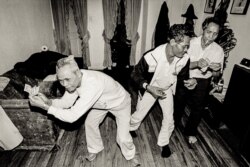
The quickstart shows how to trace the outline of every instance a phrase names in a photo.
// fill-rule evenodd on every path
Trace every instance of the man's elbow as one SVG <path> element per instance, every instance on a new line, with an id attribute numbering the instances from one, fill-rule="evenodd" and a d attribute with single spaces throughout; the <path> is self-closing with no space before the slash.
<path id="1" fill-rule="evenodd" d="M 71 116 L 73 117 L 68 117 L 65 119 L 63 119 L 63 121 L 69 123 L 74 123 L 75 122 L 80 118 L 76 116 Z"/>

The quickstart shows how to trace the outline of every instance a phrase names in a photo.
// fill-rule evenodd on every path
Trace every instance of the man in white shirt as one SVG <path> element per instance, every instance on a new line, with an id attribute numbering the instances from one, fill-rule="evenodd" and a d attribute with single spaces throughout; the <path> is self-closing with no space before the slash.
<path id="1" fill-rule="evenodd" d="M 195 89 L 187 91 L 187 96 L 179 95 L 176 94 L 177 98 L 175 98 L 176 100 L 185 99 L 187 100 L 187 103 L 190 108 L 190 113 L 184 132 L 188 137 L 190 143 L 194 143 L 198 140 L 195 136 L 197 135 L 197 128 L 201 120 L 202 116 L 202 112 L 204 109 L 206 104 L 206 100 L 209 90 L 209 86 L 211 82 L 211 77 L 218 77 L 222 75 L 223 66 L 224 60 L 224 53 L 222 48 L 218 44 L 214 42 L 218 35 L 220 27 L 219 22 L 213 18 L 210 17 L 205 19 L 202 25 L 203 30 L 203 34 L 201 36 L 194 38 L 190 41 L 190 47 L 188 50 L 188 54 L 190 57 L 190 64 L 189 69 L 190 67 L 189 76 L 191 78 L 196 79 L 197 83 Z M 184 111 L 184 106 L 181 106 L 183 102 L 179 102 L 175 101 L 176 105 L 175 110 L 177 117 L 174 119 L 179 121 L 181 114 L 179 113 Z M 185 80 L 184 83 L 185 86 Z"/>
<path id="2" fill-rule="evenodd" d="M 87 112 L 90 110 L 86 119 L 85 124 L 87 147 L 89 154 L 86 158 L 90 161 L 94 160 L 97 154 L 104 149 L 102 139 L 100 134 L 99 125 L 104 119 L 108 112 L 112 113 L 116 118 L 117 128 L 117 141 L 126 160 L 131 160 L 132 166 L 139 166 L 140 164 L 136 155 L 135 145 L 129 132 L 129 125 L 131 113 L 131 99 L 129 93 L 116 81 L 107 75 L 101 72 L 88 70 L 80 70 L 74 59 L 74 55 L 61 59 L 57 63 L 56 70 L 57 78 L 61 84 L 66 90 L 62 98 L 58 99 L 50 100 L 40 93 L 35 96 L 30 96 L 30 104 L 41 108 L 48 111 L 48 113 L 63 121 L 72 123 L 77 120 Z"/>

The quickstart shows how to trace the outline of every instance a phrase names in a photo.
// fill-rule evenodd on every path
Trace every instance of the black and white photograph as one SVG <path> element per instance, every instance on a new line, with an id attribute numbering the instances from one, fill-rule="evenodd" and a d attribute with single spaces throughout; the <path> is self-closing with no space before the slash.
<path id="1" fill-rule="evenodd" d="M 0 0 L 0 140 L 0 167 L 250 167 L 250 130 L 249 111 L 250 77 L 250 56 L 249 52 L 250 26 L 249 0 L 183 0 L 179 1 L 173 0 Z"/>
<path id="2" fill-rule="evenodd" d="M 210 14 L 214 13 L 216 2 L 216 0 L 206 0 L 206 2 L 204 10 L 205 13 L 210 13 Z"/>
<path id="3" fill-rule="evenodd" d="M 250 1 L 248 0 L 233 0 L 233 3 L 231 9 L 230 14 L 234 14 L 245 15 L 247 12 L 249 4 Z"/>

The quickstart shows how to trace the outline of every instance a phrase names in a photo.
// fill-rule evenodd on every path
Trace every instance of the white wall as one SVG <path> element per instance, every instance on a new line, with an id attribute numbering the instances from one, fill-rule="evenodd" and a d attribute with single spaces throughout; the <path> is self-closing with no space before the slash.
<path id="1" fill-rule="evenodd" d="M 51 50 L 55 50 L 55 46 L 54 41 L 52 29 L 52 22 L 50 6 L 50 0 L 1 0 L 0 11 L 0 57 L 1 61 L 0 70 L 0 75 L 8 70 L 12 69 L 15 63 L 26 60 L 32 53 L 40 51 L 41 45 L 47 45 Z"/>
<path id="2" fill-rule="evenodd" d="M 234 65 L 240 63 L 240 61 L 244 58 L 250 59 L 250 55 L 249 51 L 250 47 L 250 10 L 248 7 L 248 11 L 246 15 L 238 15 L 230 14 L 230 13 L 232 2 L 231 3 L 228 10 L 228 19 L 230 26 L 232 29 L 237 40 L 237 44 L 235 48 L 230 52 L 228 60 L 227 66 L 224 72 L 225 83 L 229 83 L 229 82 L 232 72 Z"/>

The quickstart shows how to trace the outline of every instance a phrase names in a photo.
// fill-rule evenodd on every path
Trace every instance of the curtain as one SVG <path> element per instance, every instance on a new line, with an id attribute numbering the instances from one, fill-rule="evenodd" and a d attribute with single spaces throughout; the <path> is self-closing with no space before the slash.
<path id="1" fill-rule="evenodd" d="M 57 49 L 58 52 L 63 54 L 70 55 L 71 53 L 70 45 L 70 41 L 68 36 L 69 28 L 68 24 L 69 20 L 69 0 L 51 0 L 51 4 L 53 17 L 55 29 L 54 30 L 54 34 L 55 42 Z"/>
<path id="2" fill-rule="evenodd" d="M 117 14 L 118 6 L 120 0 L 102 0 L 103 9 L 104 21 L 104 26 L 103 37 L 105 42 L 104 51 L 104 59 L 103 66 L 105 67 L 109 67 L 112 65 L 111 54 L 111 50 L 110 41 L 112 38 L 113 37 L 116 25 Z"/>
<path id="3" fill-rule="evenodd" d="M 130 61 L 130 65 L 135 65 L 135 61 L 136 45 L 139 38 L 139 35 L 137 31 L 139 23 L 140 14 L 141 6 L 141 0 L 125 0 L 125 10 L 126 12 L 125 21 L 127 36 L 128 40 L 130 40 L 132 45 L 131 46 Z"/>
<path id="4" fill-rule="evenodd" d="M 89 46 L 88 41 L 90 37 L 89 33 L 87 29 L 87 0 L 71 0 L 72 2 L 72 7 L 74 15 L 74 17 L 78 32 L 79 36 L 79 37 L 81 40 L 81 48 L 82 52 L 83 62 L 85 65 L 90 66 L 91 65 L 90 61 L 89 50 Z"/>

